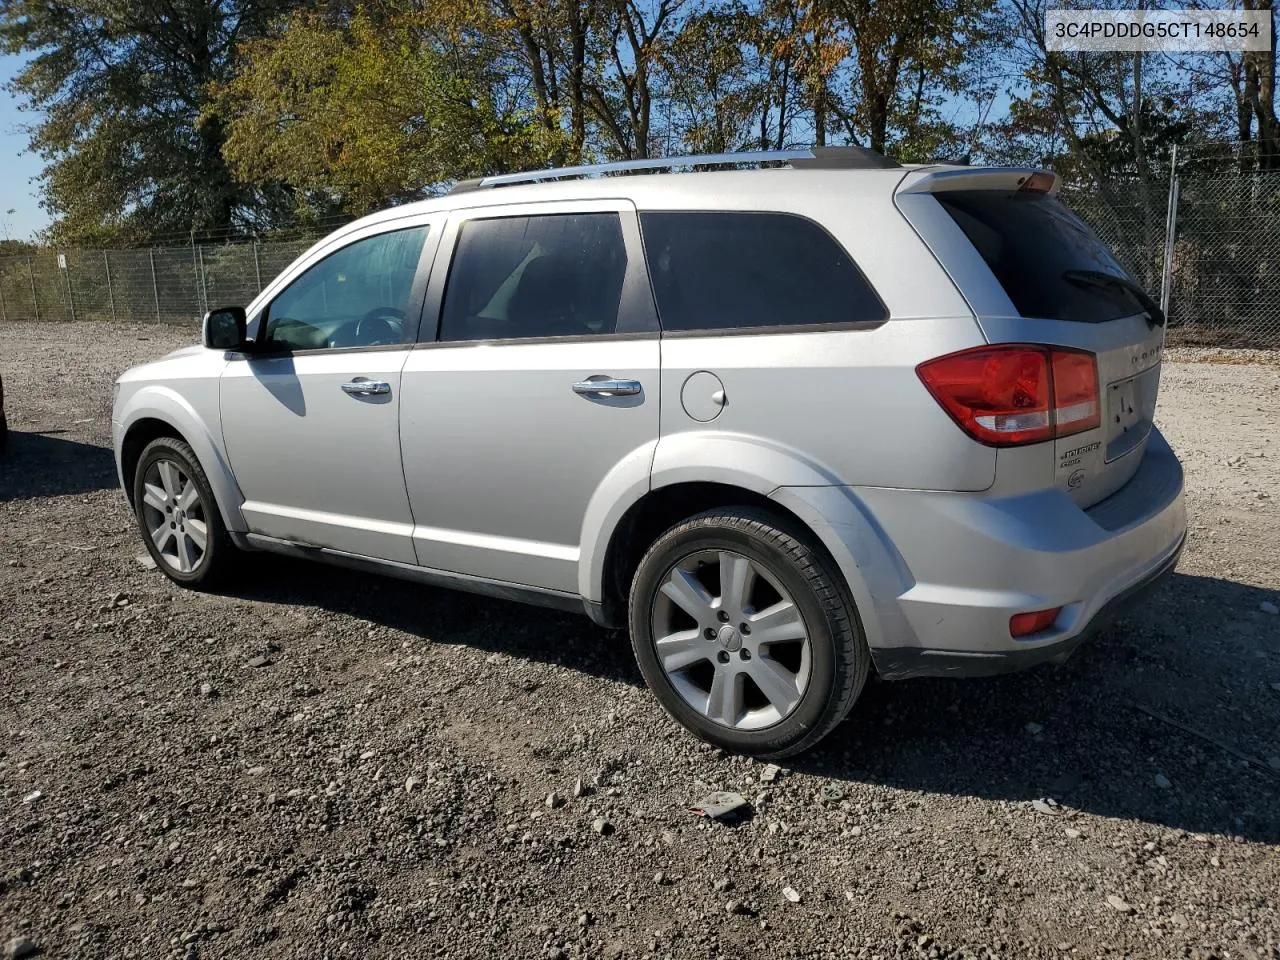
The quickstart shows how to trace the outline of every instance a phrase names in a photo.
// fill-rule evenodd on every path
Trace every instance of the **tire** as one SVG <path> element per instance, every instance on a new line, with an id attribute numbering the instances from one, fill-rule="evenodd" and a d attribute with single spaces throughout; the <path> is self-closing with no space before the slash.
<path id="1" fill-rule="evenodd" d="M 161 437 L 148 444 L 139 458 L 133 481 L 133 505 L 143 540 L 158 568 L 173 581 L 187 587 L 207 589 L 224 582 L 233 559 L 234 545 L 230 542 L 205 472 L 188 443 L 172 437 Z"/>
<path id="2" fill-rule="evenodd" d="M 730 751 L 768 759 L 783 759 L 811 748 L 844 719 L 864 687 L 870 670 L 870 655 L 852 600 L 834 564 L 807 532 L 769 512 L 751 506 L 710 510 L 669 528 L 647 550 L 632 581 L 628 608 L 632 643 L 642 675 L 665 709 L 682 725 L 702 739 Z"/>

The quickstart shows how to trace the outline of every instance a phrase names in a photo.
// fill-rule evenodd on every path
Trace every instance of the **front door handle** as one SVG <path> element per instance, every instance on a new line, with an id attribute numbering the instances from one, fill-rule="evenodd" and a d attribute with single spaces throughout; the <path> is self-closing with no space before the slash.
<path id="1" fill-rule="evenodd" d="M 613 396 L 629 396 L 641 394 L 642 384 L 638 381 L 601 378 L 599 379 L 589 379 L 572 384 L 573 392 L 580 395 L 612 397 Z"/>
<path id="2" fill-rule="evenodd" d="M 355 378 L 353 381 L 341 384 L 341 390 L 351 396 L 385 395 L 391 393 L 390 383 L 379 381 L 375 381 L 364 378 Z"/>

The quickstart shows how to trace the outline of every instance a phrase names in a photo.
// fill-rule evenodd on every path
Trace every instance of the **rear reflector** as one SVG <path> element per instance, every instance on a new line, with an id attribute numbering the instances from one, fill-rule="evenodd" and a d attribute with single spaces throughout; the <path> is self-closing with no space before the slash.
<path id="1" fill-rule="evenodd" d="M 1038 633 L 1047 629 L 1053 625 L 1061 611 L 1063 607 L 1059 606 L 1051 609 L 1017 614 L 1010 618 L 1010 633 L 1013 638 L 1023 637 Z"/>
<path id="2" fill-rule="evenodd" d="M 1028 176 L 1018 190 L 1022 193 L 1047 194 L 1052 188 L 1056 179 L 1054 174 L 1041 171 Z"/>
<path id="3" fill-rule="evenodd" d="M 992 446 L 1013 446 L 1045 441 L 1093 429 L 1100 425 L 1100 399 L 1095 355 L 1085 351 L 1028 344 L 1003 344 L 970 349 L 922 363 L 916 372 L 931 394 L 963 430 L 979 442 Z"/>

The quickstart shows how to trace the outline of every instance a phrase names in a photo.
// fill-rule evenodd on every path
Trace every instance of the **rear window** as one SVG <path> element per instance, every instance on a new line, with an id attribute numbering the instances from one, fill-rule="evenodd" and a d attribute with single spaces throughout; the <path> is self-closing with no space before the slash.
<path id="1" fill-rule="evenodd" d="M 820 225 L 795 215 L 748 212 L 653 212 L 640 215 L 644 246 L 662 327 L 666 331 L 709 331 L 747 328 L 808 326 L 885 320 L 887 310 L 842 247 Z"/>
<path id="2" fill-rule="evenodd" d="M 1084 322 L 1103 322 L 1144 312 L 1144 307 L 1134 294 L 1117 286 L 1079 282 L 1080 273 L 1102 273 L 1128 279 L 1128 275 L 1095 233 L 1055 196 L 1035 193 L 1010 193 L 993 190 L 943 192 L 934 195 L 984 259 L 1019 313 L 1025 317 Z"/>

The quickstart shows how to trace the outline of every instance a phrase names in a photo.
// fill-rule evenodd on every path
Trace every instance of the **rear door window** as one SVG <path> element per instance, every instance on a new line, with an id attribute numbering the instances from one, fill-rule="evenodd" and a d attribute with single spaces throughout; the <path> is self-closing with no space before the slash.
<path id="1" fill-rule="evenodd" d="M 785 214 L 748 212 L 652 212 L 640 214 L 643 241 L 662 328 L 666 331 L 707 331 L 783 327 L 787 328 L 884 321 L 887 310 L 844 249 L 819 225 L 803 217 Z"/>
<path id="2" fill-rule="evenodd" d="M 501 340 L 612 334 L 617 329 L 622 289 L 627 267 L 627 255 L 618 213 L 607 212 L 479 219 L 463 223 L 445 292 L 440 337 L 444 341 Z"/>
<path id="3" fill-rule="evenodd" d="M 965 234 L 987 264 L 1022 317 L 1084 322 L 1104 322 L 1145 312 L 1139 297 L 1119 284 L 1088 282 L 1088 275 L 1104 274 L 1129 280 L 1127 273 L 1093 231 L 1055 196 L 1041 193 L 974 190 L 937 193 L 936 199 Z"/>

